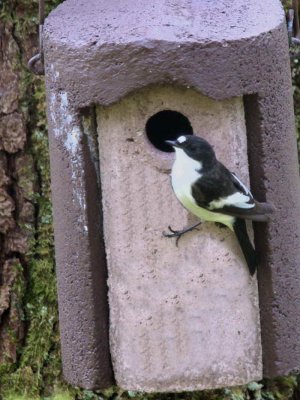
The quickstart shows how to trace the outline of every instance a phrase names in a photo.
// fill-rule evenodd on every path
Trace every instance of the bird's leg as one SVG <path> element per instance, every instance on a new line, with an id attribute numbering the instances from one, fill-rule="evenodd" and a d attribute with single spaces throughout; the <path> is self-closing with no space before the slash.
<path id="1" fill-rule="evenodd" d="M 186 228 L 182 230 L 173 230 L 169 225 L 168 228 L 171 233 L 169 233 L 163 232 L 163 236 L 166 237 L 170 238 L 172 237 L 176 237 L 176 246 L 178 246 L 178 242 L 182 235 L 195 229 L 201 224 L 201 221 L 196 224 L 190 227 Z"/>

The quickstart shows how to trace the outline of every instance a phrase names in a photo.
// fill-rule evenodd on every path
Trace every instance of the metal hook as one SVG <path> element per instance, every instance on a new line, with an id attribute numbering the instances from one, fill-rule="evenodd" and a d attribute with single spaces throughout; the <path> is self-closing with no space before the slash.
<path id="1" fill-rule="evenodd" d="M 29 60 L 28 64 L 28 68 L 34 73 L 38 75 L 43 75 L 44 73 L 44 68 L 43 47 L 43 26 L 45 17 L 45 13 L 44 0 L 39 0 L 39 53 L 34 56 Z"/>
<path id="2" fill-rule="evenodd" d="M 289 9 L 288 11 L 287 22 L 287 28 L 289 40 L 290 45 L 292 42 L 293 34 L 294 16 L 294 11 L 293 9 Z"/>
<path id="3" fill-rule="evenodd" d="M 44 73 L 44 66 L 42 61 L 42 57 L 40 53 L 39 53 L 34 56 L 28 61 L 28 67 L 31 71 L 37 75 L 43 75 Z"/>

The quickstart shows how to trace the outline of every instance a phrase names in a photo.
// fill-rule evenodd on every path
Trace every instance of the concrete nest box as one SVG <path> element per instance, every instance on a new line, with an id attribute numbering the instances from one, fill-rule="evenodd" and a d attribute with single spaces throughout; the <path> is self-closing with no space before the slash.
<path id="1" fill-rule="evenodd" d="M 210 2 L 193 0 L 137 2 L 130 1 L 67 0 L 49 15 L 45 23 L 44 39 L 54 218 L 61 338 L 64 373 L 69 382 L 79 386 L 96 389 L 110 386 L 114 381 L 124 389 L 150 392 L 195 390 L 244 384 L 254 380 L 297 372 L 300 366 L 300 345 L 296 328 L 300 326 L 299 277 L 300 196 L 287 39 L 284 14 L 279 0 Z M 277 209 L 269 224 L 254 224 L 254 241 L 261 258 L 257 279 L 250 277 L 235 237 L 228 229 L 220 229 L 211 223 L 203 223 L 198 231 L 185 235 L 177 248 L 174 242 L 161 236 L 166 227 L 182 228 L 195 220 L 178 202 L 172 191 L 168 176 L 174 157 L 164 140 L 179 137 L 183 132 L 204 137 L 213 145 L 219 159 L 247 183 L 258 200 L 272 203 Z"/>

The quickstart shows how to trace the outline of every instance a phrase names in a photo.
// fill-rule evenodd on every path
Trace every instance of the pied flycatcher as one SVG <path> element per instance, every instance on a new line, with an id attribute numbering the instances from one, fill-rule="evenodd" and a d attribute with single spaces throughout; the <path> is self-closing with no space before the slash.
<path id="1" fill-rule="evenodd" d="M 273 209 L 269 204 L 256 202 L 247 187 L 216 158 L 213 148 L 206 140 L 200 137 L 191 135 L 182 135 L 175 141 L 165 141 L 175 149 L 176 157 L 171 173 L 172 187 L 178 199 L 186 209 L 202 220 L 211 221 L 223 224 L 235 232 L 249 269 L 251 276 L 255 273 L 258 262 L 258 258 L 249 238 L 246 227 L 245 219 L 264 222 L 268 220 Z M 170 233 L 163 233 L 167 237 L 177 237 L 177 241 L 182 234 L 196 228 L 201 222 L 192 227 L 179 231 L 175 231 L 169 226 Z"/>

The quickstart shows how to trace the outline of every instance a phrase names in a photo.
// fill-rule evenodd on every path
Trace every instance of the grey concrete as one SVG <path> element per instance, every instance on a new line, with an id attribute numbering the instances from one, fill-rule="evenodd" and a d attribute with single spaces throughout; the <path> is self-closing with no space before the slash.
<path id="1" fill-rule="evenodd" d="M 251 187 L 258 200 L 271 202 L 277 207 L 272 222 L 265 226 L 255 225 L 255 241 L 262 259 L 258 277 L 261 318 L 264 374 L 270 377 L 300 371 L 300 344 L 296 327 L 300 326 L 300 284 L 299 275 L 300 253 L 300 194 L 287 38 L 284 14 L 279 0 L 224 1 L 218 2 L 187 0 L 146 2 L 90 0 L 67 0 L 47 17 L 44 38 L 49 127 L 51 146 L 51 160 L 60 310 L 60 322 L 65 376 L 73 383 L 88 387 L 103 387 L 112 381 L 108 349 L 107 326 L 107 309 L 102 316 L 97 308 L 105 310 L 106 302 L 104 248 L 97 245 L 101 242 L 101 210 L 94 205 L 99 203 L 92 181 L 96 174 L 93 164 L 88 162 L 92 169 L 86 170 L 84 160 L 91 160 L 91 155 L 82 133 L 79 110 L 97 104 L 110 105 L 131 92 L 149 85 L 162 84 L 190 87 L 214 99 L 225 99 L 244 95 L 248 143 Z M 81 204 L 94 204 L 84 209 Z M 78 191 L 87 202 L 82 203 Z M 84 233 L 85 226 L 92 235 Z M 90 210 L 88 221 L 86 210 Z"/>
<path id="2" fill-rule="evenodd" d="M 175 391 L 205 389 L 244 384 L 262 378 L 262 365 L 257 283 L 255 278 L 251 278 L 234 234 L 227 229 L 220 229 L 212 223 L 204 223 L 199 229 L 181 239 L 177 248 L 174 240 L 163 238 L 161 233 L 170 225 L 177 230 L 196 222 L 177 200 L 172 190 L 169 175 L 166 171 L 174 161 L 174 153 L 165 153 L 157 150 L 149 143 L 145 134 L 145 122 L 155 113 L 165 109 L 177 110 L 189 118 L 193 129 L 212 143 L 220 159 L 233 171 L 238 171 L 244 182 L 248 182 L 247 140 L 242 97 L 218 102 L 203 96 L 192 89 L 182 89 L 171 87 L 151 87 L 128 96 L 112 106 L 98 108 L 98 124 L 100 155 L 100 165 L 103 199 L 105 244 L 108 260 L 110 324 L 110 341 L 113 365 L 117 384 L 128 390 L 157 391 Z"/>
<path id="3" fill-rule="evenodd" d="M 192 0 L 154 0 L 150 2 L 142 2 L 111 0 L 67 0 L 52 12 L 45 23 L 45 53 L 47 74 L 51 73 L 51 65 L 55 65 L 56 83 L 70 94 L 73 104 L 77 107 L 87 106 L 92 103 L 109 104 L 115 102 L 127 93 L 150 84 L 169 83 L 195 87 L 202 93 L 214 98 L 223 98 L 261 91 L 265 85 L 271 84 L 261 80 L 262 75 L 267 73 L 269 66 L 267 62 L 274 55 L 269 47 L 275 39 L 276 32 L 285 28 L 284 14 L 279 0 L 252 0 L 246 2 L 242 0 L 229 0 L 217 2 Z M 282 53 L 279 46 L 275 53 L 282 58 Z M 278 35 L 286 41 L 285 31 Z"/>
<path id="4" fill-rule="evenodd" d="M 102 235 L 101 196 L 97 178 L 98 166 L 93 157 L 93 147 L 89 144 L 88 137 L 92 135 L 93 114 L 84 119 L 76 115 L 69 102 L 67 93 L 63 92 L 58 93 L 50 90 L 47 97 L 49 130 L 53 134 L 49 136 L 54 219 L 54 227 L 58 282 L 59 310 L 63 372 L 68 381 L 74 385 L 89 388 L 110 386 L 114 382 L 110 359 L 108 339 L 108 316 L 105 251 Z M 91 123 L 82 124 L 85 119 Z"/>

